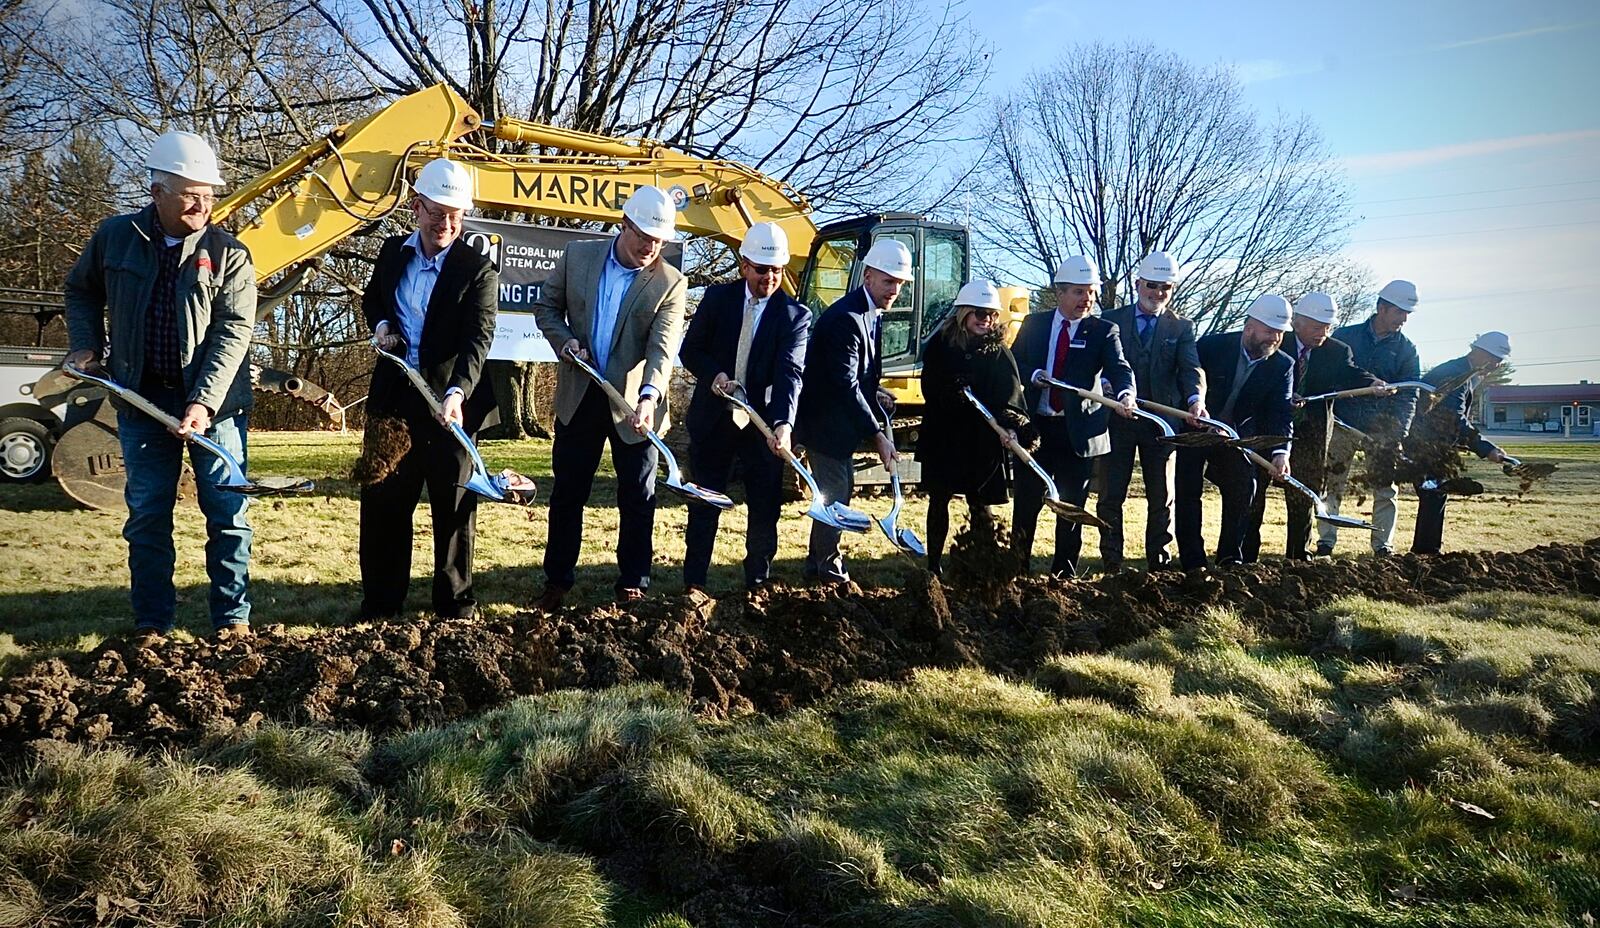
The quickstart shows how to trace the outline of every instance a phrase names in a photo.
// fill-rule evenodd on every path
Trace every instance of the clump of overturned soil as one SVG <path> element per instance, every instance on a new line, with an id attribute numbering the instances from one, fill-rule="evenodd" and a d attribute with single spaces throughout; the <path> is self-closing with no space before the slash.
<path id="1" fill-rule="evenodd" d="M 1513 554 L 1475 552 L 1327 562 L 1270 562 L 1195 576 L 1127 572 L 1088 583 L 1025 577 L 976 598 L 925 577 L 904 589 L 778 588 L 708 606 L 677 597 L 542 616 L 527 612 L 507 621 L 425 620 L 290 636 L 280 627 L 260 628 L 257 639 L 225 643 L 167 641 L 147 649 L 113 638 L 93 652 L 45 660 L 0 684 L 0 758 L 14 756 L 36 739 L 158 748 L 195 743 L 208 735 L 268 721 L 361 728 L 386 733 L 470 716 L 521 695 L 572 687 L 599 688 L 646 679 L 686 692 L 706 715 L 787 711 L 860 680 L 901 680 L 918 666 L 972 664 L 1000 673 L 1026 675 L 1052 654 L 1113 647 L 1188 620 L 1207 605 L 1230 606 L 1268 635 L 1304 637 L 1314 611 L 1334 597 L 1355 594 L 1416 605 L 1482 590 L 1600 595 L 1600 538 L 1583 544 L 1544 546 Z"/>
<path id="2" fill-rule="evenodd" d="M 394 417 L 385 416 L 371 419 L 364 428 L 362 452 L 352 467 L 351 481 L 363 485 L 373 485 L 381 482 L 391 475 L 411 448 L 412 438 L 408 427 L 404 420 Z"/>

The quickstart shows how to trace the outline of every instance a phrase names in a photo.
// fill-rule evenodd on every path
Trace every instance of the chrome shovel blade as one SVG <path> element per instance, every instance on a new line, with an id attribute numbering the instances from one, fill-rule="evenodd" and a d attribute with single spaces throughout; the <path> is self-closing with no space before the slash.
<path id="1" fill-rule="evenodd" d="M 733 509 L 734 503 L 726 494 L 706 489 L 688 481 L 678 482 L 668 478 L 662 485 L 685 499 L 710 505 L 724 511 Z"/>
<path id="2" fill-rule="evenodd" d="M 1371 524 L 1358 518 L 1328 513 L 1324 511 L 1316 514 L 1316 518 L 1320 521 L 1334 526 L 1368 530 L 1373 529 Z"/>
<path id="3" fill-rule="evenodd" d="M 860 534 L 868 533 L 874 523 L 867 514 L 838 502 L 818 503 L 814 501 L 807 514 L 813 518 L 839 530 Z"/>
<path id="4" fill-rule="evenodd" d="M 1208 448 L 1231 443 L 1229 438 L 1219 433 L 1210 431 L 1187 431 L 1168 437 L 1164 437 L 1159 440 L 1167 444 L 1179 447 L 1202 448 Z"/>
<path id="5" fill-rule="evenodd" d="M 903 505 L 903 501 L 898 474 L 891 470 L 891 484 L 894 502 L 890 510 L 877 524 L 892 546 L 918 557 L 926 556 L 926 547 L 910 528 L 898 526 L 898 515 Z"/>

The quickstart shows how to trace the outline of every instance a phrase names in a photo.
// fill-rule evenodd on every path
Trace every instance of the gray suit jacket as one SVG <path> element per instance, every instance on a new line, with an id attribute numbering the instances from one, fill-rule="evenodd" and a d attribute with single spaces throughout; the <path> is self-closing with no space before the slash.
<path id="1" fill-rule="evenodd" d="M 1139 339 L 1136 319 L 1137 305 L 1131 304 L 1104 313 L 1102 318 L 1118 326 L 1125 355 L 1135 374 L 1139 398 L 1182 409 L 1188 406 L 1189 397 L 1204 393 L 1193 322 L 1168 310 L 1158 316 L 1149 351 L 1145 350 Z M 1113 419 L 1114 428 L 1128 423 Z"/>
<path id="2" fill-rule="evenodd" d="M 667 431 L 669 423 L 667 398 L 669 381 L 681 338 L 686 304 L 687 281 L 680 271 L 660 259 L 639 272 L 621 301 L 604 376 L 629 402 L 636 403 L 641 389 L 648 384 L 658 391 L 655 429 L 659 433 Z M 601 272 L 614 239 L 576 241 L 569 245 L 542 286 L 534 311 L 541 331 L 557 352 L 571 338 L 592 351 L 589 341 Z M 596 387 L 588 377 L 569 363 L 559 364 L 554 408 L 559 422 L 569 423 L 589 387 Z M 612 417 L 623 440 L 633 444 L 645 440 L 623 425 L 629 412 L 612 407 Z"/>

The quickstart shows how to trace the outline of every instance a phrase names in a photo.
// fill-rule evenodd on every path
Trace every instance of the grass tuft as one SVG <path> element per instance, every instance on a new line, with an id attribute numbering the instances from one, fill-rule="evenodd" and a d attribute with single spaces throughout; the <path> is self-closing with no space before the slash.
<path id="1" fill-rule="evenodd" d="M 1341 756 L 1376 783 L 1398 786 L 1409 780 L 1425 783 L 1455 783 L 1505 775 L 1507 768 L 1481 739 L 1469 733 L 1453 720 L 1435 711 L 1408 701 L 1395 700 L 1372 715 L 1364 726 L 1352 732 L 1340 747 Z"/>
<path id="2" fill-rule="evenodd" d="M 1166 705 L 1172 697 L 1173 675 L 1170 669 L 1108 655 L 1085 654 L 1081 655 L 1057 655 L 1046 659 L 1034 676 L 1035 684 L 1062 698 L 1084 698 L 1100 700 L 1123 709 L 1145 712 L 1156 710 Z"/>

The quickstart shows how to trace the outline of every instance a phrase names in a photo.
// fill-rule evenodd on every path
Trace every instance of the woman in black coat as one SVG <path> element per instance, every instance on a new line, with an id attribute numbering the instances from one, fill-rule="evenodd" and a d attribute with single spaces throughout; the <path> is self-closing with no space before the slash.
<path id="1" fill-rule="evenodd" d="M 941 574 L 941 558 L 949 530 L 949 507 L 952 496 L 965 496 L 973 523 L 992 523 L 991 506 L 1007 502 L 1006 449 L 982 416 L 961 392 L 967 386 L 1013 436 L 1021 436 L 1024 447 L 1037 442 L 1025 411 L 1022 386 L 1014 358 L 1005 344 L 999 293 L 990 281 L 978 280 L 961 287 L 954 310 L 931 335 L 925 348 L 921 380 L 925 406 L 917 451 L 923 489 L 930 497 L 927 527 L 928 569 L 936 575 Z"/>

